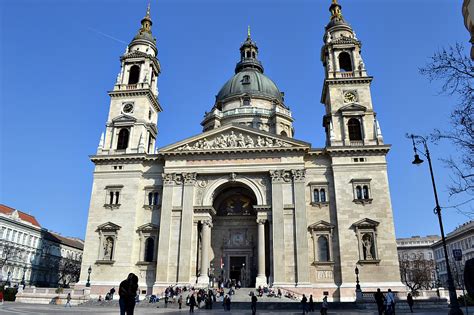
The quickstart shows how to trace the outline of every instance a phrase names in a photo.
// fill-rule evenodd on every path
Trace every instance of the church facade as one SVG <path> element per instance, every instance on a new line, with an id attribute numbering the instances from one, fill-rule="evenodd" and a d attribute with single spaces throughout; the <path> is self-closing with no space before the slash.
<path id="1" fill-rule="evenodd" d="M 202 120 L 203 133 L 155 150 L 158 114 L 163 110 L 158 99 L 157 79 L 160 73 L 156 42 L 151 30 L 152 22 L 149 9 L 141 22 L 142 26 L 121 58 L 121 70 L 112 91 L 109 116 L 96 153 L 91 159 L 95 166 L 80 285 L 86 285 L 89 265 L 92 270 L 90 277 L 92 294 L 104 294 L 132 272 L 138 275 L 141 291 L 159 293 L 170 285 L 208 286 L 211 278 L 240 281 L 244 287 L 269 285 L 299 292 L 310 292 L 319 298 L 325 291 L 333 301 L 354 301 L 356 278 L 354 271 L 357 265 L 363 292 L 378 289 L 405 290 L 401 284 L 387 172 L 386 156 L 390 148 L 384 141 L 372 104 L 370 90 L 371 80 L 360 53 L 361 44 L 350 25 L 343 18 L 340 5 L 335 0 L 330 7 L 331 19 L 325 30 L 321 58 L 325 72 L 321 100 L 326 109 L 322 122 L 326 136 L 325 148 L 312 148 L 310 143 L 295 139 L 292 114 L 285 104 L 284 95 L 267 75 L 258 57 L 258 47 L 249 34 L 240 48 L 240 58 L 233 76 L 217 94 L 215 104 Z"/>

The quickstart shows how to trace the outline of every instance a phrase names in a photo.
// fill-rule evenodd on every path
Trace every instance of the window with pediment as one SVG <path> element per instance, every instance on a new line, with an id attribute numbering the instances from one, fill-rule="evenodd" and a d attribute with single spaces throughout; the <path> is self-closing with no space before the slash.
<path id="1" fill-rule="evenodd" d="M 97 259 L 96 264 L 113 264 L 115 260 L 116 249 L 117 247 L 118 232 L 121 227 L 111 222 L 106 223 L 101 225 L 96 230 L 99 234 L 99 254 Z"/>
<path id="2" fill-rule="evenodd" d="M 379 222 L 366 218 L 353 224 L 354 229 L 358 240 L 359 256 L 359 263 L 376 263 L 380 262 L 377 246 L 377 227 L 379 224 Z"/>
<path id="3" fill-rule="evenodd" d="M 335 226 L 325 221 L 318 221 L 308 227 L 308 230 L 311 234 L 313 242 L 313 264 L 333 264 L 332 249 L 332 236 L 334 227 Z"/>
<path id="4" fill-rule="evenodd" d="M 149 223 L 139 227 L 136 232 L 139 234 L 140 244 L 140 249 L 139 258 L 137 264 L 140 265 L 146 265 L 153 262 L 157 261 L 157 249 L 159 230 L 159 226 Z"/>

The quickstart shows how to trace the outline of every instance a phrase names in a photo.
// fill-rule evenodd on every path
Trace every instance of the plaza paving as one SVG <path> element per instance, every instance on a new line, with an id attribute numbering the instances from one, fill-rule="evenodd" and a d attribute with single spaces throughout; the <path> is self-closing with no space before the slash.
<path id="1" fill-rule="evenodd" d="M 120 310 L 116 307 L 92 307 L 78 306 L 67 308 L 63 306 L 53 305 L 24 304 L 8 302 L 0 307 L 0 314 L 4 315 L 17 314 L 28 314 L 32 315 L 51 314 L 67 314 L 76 315 L 83 314 L 92 315 L 96 314 L 101 315 L 118 315 Z M 189 314 L 188 309 L 176 310 L 178 309 L 154 308 L 136 308 L 135 315 L 148 314 Z M 251 310 L 234 310 L 229 312 L 225 312 L 221 309 L 207 310 L 198 310 L 194 313 L 203 315 L 212 314 L 216 315 L 225 314 L 229 315 L 236 314 L 251 314 Z M 366 310 L 330 310 L 328 314 L 347 314 L 345 315 L 357 314 L 376 315 L 376 311 Z M 423 315 L 440 314 L 447 314 L 448 309 L 443 307 L 438 309 L 420 310 L 415 310 L 415 314 Z M 265 311 L 257 311 L 257 314 L 301 314 L 298 308 L 293 311 L 286 310 L 282 311 L 269 310 Z M 397 311 L 397 314 L 412 314 L 406 311 Z M 474 315 L 474 308 L 470 307 L 469 313 Z M 318 311 L 309 314 L 320 314 Z"/>

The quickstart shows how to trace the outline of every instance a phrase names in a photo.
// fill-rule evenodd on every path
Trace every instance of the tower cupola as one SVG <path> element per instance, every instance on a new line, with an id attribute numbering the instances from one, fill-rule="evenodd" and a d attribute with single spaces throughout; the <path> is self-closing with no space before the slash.
<path id="1" fill-rule="evenodd" d="M 153 23 L 150 16 L 150 3 L 147 8 L 146 15 L 141 21 L 141 26 L 137 33 L 128 46 L 129 50 L 138 50 L 147 52 L 151 55 L 153 50 L 155 56 L 157 53 L 156 42 L 156 38 L 153 36 L 151 27 Z"/>
<path id="2" fill-rule="evenodd" d="M 235 73 L 237 73 L 247 69 L 253 69 L 263 73 L 263 67 L 261 63 L 258 59 L 258 48 L 255 42 L 251 39 L 250 26 L 248 26 L 247 37 L 244 43 L 240 47 L 241 59 L 237 64 L 235 69 Z"/>

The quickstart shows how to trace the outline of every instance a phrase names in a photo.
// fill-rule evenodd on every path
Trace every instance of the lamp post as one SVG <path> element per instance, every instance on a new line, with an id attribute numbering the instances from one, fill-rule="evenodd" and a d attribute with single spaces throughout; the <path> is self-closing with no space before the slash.
<path id="1" fill-rule="evenodd" d="M 90 267 L 89 265 L 88 272 L 88 276 L 87 280 L 86 287 L 90 287 L 90 275 L 92 271 L 91 265 Z"/>
<path id="2" fill-rule="evenodd" d="M 357 266 L 356 266 L 354 271 L 356 276 L 356 291 L 355 289 L 356 295 L 356 302 L 362 301 L 363 299 L 363 297 L 361 287 L 359 281 L 359 270 Z"/>
<path id="3" fill-rule="evenodd" d="M 462 310 L 460 309 L 454 285 L 454 283 L 449 262 L 449 257 L 448 255 L 444 230 L 441 213 L 441 208 L 439 204 L 438 196 L 435 182 L 431 159 L 429 150 L 427 145 L 427 141 L 424 137 L 417 135 L 412 134 L 409 136 L 412 140 L 414 153 L 414 159 L 412 164 L 419 165 L 423 163 L 423 161 L 420 157 L 418 153 L 420 153 L 425 156 L 428 162 L 431 178 L 435 200 L 436 205 L 433 212 L 437 215 L 439 223 L 442 241 L 446 263 L 447 273 L 447 281 L 450 299 L 450 308 L 449 315 L 459 315 L 463 314 Z M 421 151 L 417 149 L 416 145 L 422 143 L 425 152 Z"/>
<path id="4" fill-rule="evenodd" d="M 7 276 L 6 286 L 9 287 L 10 287 L 11 283 L 10 284 L 11 271 L 8 271 Z"/>
<path id="5" fill-rule="evenodd" d="M 26 269 L 27 271 L 26 265 L 23 269 L 23 274 L 21 282 L 21 284 L 24 290 L 25 286 L 25 279 Z"/>

